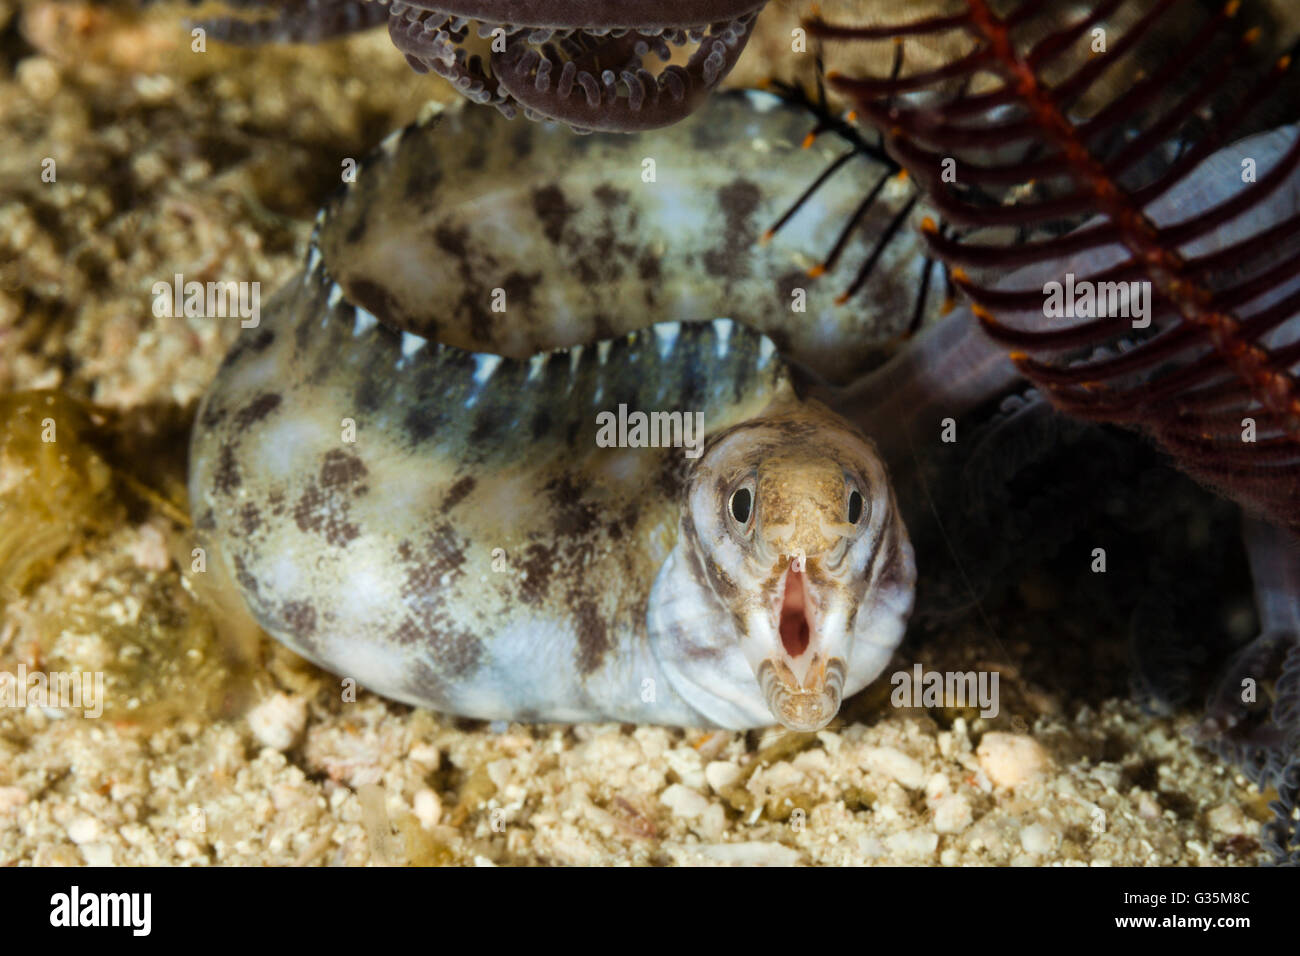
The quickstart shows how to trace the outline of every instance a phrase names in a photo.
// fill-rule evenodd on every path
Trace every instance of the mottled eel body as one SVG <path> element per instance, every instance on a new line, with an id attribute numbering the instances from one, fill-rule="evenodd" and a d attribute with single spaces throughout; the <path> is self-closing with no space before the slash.
<path id="1" fill-rule="evenodd" d="M 576 139 L 562 126 L 507 123 L 493 111 L 454 109 L 392 138 L 318 221 L 305 271 L 274 298 L 260 326 L 243 332 L 201 406 L 192 446 L 191 499 L 196 522 L 266 630 L 311 660 L 395 699 L 474 717 L 546 720 L 606 719 L 743 728 L 779 722 L 802 730 L 826 725 L 844 698 L 877 677 L 902 637 L 916 576 L 910 547 L 880 458 L 855 426 L 796 392 L 790 360 L 845 382 L 861 367 L 869 346 L 907 322 L 922 263 L 911 238 L 890 243 L 867 293 L 837 305 L 837 284 L 803 278 L 881 170 L 851 166 L 815 194 L 767 247 L 755 241 L 830 158 L 826 147 L 799 150 L 807 116 L 763 95 L 718 97 L 688 121 L 646 140 L 600 135 Z M 676 413 L 684 429 L 669 440 L 687 447 L 637 447 L 638 433 L 608 448 L 608 418 L 624 412 Z M 851 276 L 880 230 L 869 222 L 839 264 Z M 906 198 L 882 193 L 887 210 Z"/>

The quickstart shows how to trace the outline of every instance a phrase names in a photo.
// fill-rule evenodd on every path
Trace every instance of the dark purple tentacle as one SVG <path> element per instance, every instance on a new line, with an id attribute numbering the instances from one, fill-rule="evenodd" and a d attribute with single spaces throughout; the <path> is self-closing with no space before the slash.
<path id="1" fill-rule="evenodd" d="M 670 5 L 648 0 L 610 0 L 603 2 L 532 0 L 394 0 L 389 4 L 357 0 L 234 0 L 227 5 L 239 9 L 275 11 L 276 15 L 265 19 L 222 18 L 198 22 L 214 39 L 240 45 L 280 42 L 314 42 L 373 27 L 387 20 L 391 39 L 417 73 L 432 72 L 449 80 L 459 92 L 478 103 L 493 105 L 510 117 L 521 107 L 530 118 L 564 122 L 578 131 L 632 132 L 671 125 L 693 112 L 732 69 L 748 41 L 754 20 L 767 0 L 700 0 Z M 685 65 L 667 63 L 679 49 L 698 43 Z"/>

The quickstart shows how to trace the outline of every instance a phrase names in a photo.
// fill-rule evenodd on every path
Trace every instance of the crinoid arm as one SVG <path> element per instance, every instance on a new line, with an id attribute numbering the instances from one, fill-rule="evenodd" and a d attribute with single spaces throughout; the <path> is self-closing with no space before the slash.
<path id="1" fill-rule="evenodd" d="M 833 75 L 829 82 L 854 101 L 859 116 L 879 130 L 890 153 L 909 170 L 950 229 L 926 228 L 931 251 L 953 269 L 953 281 L 971 300 L 973 317 L 1058 408 L 1075 416 L 1139 428 L 1153 437 L 1189 473 L 1281 526 L 1300 533 L 1300 285 L 1299 139 L 1293 126 L 1247 135 L 1278 121 L 1261 107 L 1282 100 L 1292 60 L 1283 54 L 1256 71 L 1262 31 L 1239 24 L 1236 1 L 1208 15 L 1165 0 L 1145 7 L 1104 0 L 1089 5 L 1065 27 L 1035 0 L 1010 5 L 968 0 L 957 13 L 906 24 L 860 27 L 811 20 L 809 31 L 830 44 L 917 43 L 952 52 L 941 65 L 883 75 Z M 1178 10 L 1191 14 L 1178 44 L 1154 43 Z M 1021 283 L 1003 281 L 1008 272 L 1029 267 Z M 1083 255 L 1090 256 L 1087 270 L 1066 265 Z M 887 61 L 882 57 L 856 56 L 855 62 Z"/>

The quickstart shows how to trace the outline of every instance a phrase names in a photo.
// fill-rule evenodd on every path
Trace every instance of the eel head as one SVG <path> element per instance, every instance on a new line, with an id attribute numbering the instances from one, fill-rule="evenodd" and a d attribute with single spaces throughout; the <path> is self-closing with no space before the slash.
<path id="1" fill-rule="evenodd" d="M 915 575 L 913 555 L 884 466 L 871 443 L 853 427 L 816 403 L 803 403 L 744 422 L 715 437 L 688 477 L 676 559 L 667 566 L 651 612 L 651 631 L 657 642 L 656 652 L 679 693 L 698 710 L 725 727 L 776 721 L 794 731 L 813 731 L 826 726 L 837 713 L 843 698 L 861 689 L 883 670 L 902 636 L 912 606 Z"/>

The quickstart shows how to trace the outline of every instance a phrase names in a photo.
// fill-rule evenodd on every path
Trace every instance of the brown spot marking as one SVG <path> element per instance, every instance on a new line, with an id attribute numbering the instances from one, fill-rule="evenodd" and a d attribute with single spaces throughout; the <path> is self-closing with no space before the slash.
<path id="1" fill-rule="evenodd" d="M 241 335 L 228 353 L 222 364 L 223 369 L 233 366 L 247 353 L 260 354 L 275 341 L 275 333 L 268 329 L 259 329 L 256 335 L 250 336 L 246 334 Z"/>
<path id="2" fill-rule="evenodd" d="M 195 526 L 198 530 L 207 531 L 214 530 L 216 526 L 215 511 L 210 507 L 203 512 L 195 522 Z"/>
<path id="3" fill-rule="evenodd" d="M 291 601 L 285 603 L 281 609 L 281 617 L 287 630 L 293 633 L 296 638 L 309 637 L 315 632 L 317 623 L 317 612 L 313 605 L 304 601 Z"/>
<path id="4" fill-rule="evenodd" d="M 876 587 L 881 589 L 898 588 L 904 583 L 904 567 L 898 532 L 895 527 L 896 513 L 891 509 L 885 521 L 876 551 L 868 565 L 866 575 L 869 582 L 875 571 L 875 566 L 883 559 L 884 563 L 879 572 Z"/>
<path id="5" fill-rule="evenodd" d="M 741 593 L 741 589 L 723 569 L 714 562 L 705 561 L 705 566 L 708 573 L 708 578 L 718 596 L 729 604 Z"/>
<path id="6" fill-rule="evenodd" d="M 451 710 L 453 698 L 448 692 L 445 682 L 439 673 L 425 661 L 417 659 L 408 663 L 409 670 L 406 676 L 405 686 L 410 693 L 431 702 L 435 709 Z"/>
<path id="7" fill-rule="evenodd" d="M 267 498 L 267 502 L 273 515 L 279 516 L 285 512 L 285 495 L 283 491 L 276 491 L 269 494 Z"/>
<path id="8" fill-rule="evenodd" d="M 772 423 L 770 427 L 788 439 L 816 439 L 820 434 L 820 424 L 802 420 L 785 419 Z"/>
<path id="9" fill-rule="evenodd" d="M 594 603 L 589 600 L 583 600 L 577 604 L 574 613 L 578 642 L 575 664 L 583 676 L 591 674 L 600 667 L 610 646 L 607 627 Z"/>
<path id="10" fill-rule="evenodd" d="M 484 308 L 479 295 L 472 292 L 465 292 L 459 302 L 460 309 L 468 316 L 468 328 L 471 336 L 476 342 L 491 343 L 495 341 L 494 322 L 493 314 Z"/>
<path id="11" fill-rule="evenodd" d="M 547 598 L 553 573 L 557 560 L 557 547 L 532 542 L 526 549 L 519 568 L 527 575 L 520 585 L 520 598 L 532 606 L 540 606 Z"/>
<path id="12" fill-rule="evenodd" d="M 660 466 L 655 478 L 655 483 L 659 492 L 665 500 L 676 501 L 683 497 L 686 481 L 686 473 L 690 466 L 690 460 L 683 455 L 663 455 L 661 461 Z"/>
<path id="13" fill-rule="evenodd" d="M 466 475 L 455 482 L 447 491 L 440 508 L 441 514 L 446 514 L 458 505 L 470 494 L 477 484 L 477 480 L 472 476 Z"/>
<path id="14" fill-rule="evenodd" d="M 542 223 L 545 236 L 553 244 L 560 245 L 565 226 L 577 209 L 569 205 L 562 189 L 557 186 L 547 186 L 535 190 L 532 195 L 534 213 Z"/>
<path id="15" fill-rule="evenodd" d="M 434 654 L 448 676 L 461 677 L 477 669 L 483 654 L 482 644 L 477 636 L 467 631 L 440 631 L 430 636 Z"/>
<path id="16" fill-rule="evenodd" d="M 218 462 L 214 471 L 213 482 L 214 489 L 218 494 L 228 495 L 233 493 L 242 483 L 242 477 L 235 457 L 233 444 L 228 442 L 222 445 L 218 455 Z"/>
<path id="17" fill-rule="evenodd" d="M 237 412 L 234 418 L 234 428 L 241 430 L 246 429 L 252 425 L 264 419 L 282 404 L 282 398 L 279 394 L 265 392 L 260 394 Z"/>
<path id="18" fill-rule="evenodd" d="M 240 512 L 241 523 L 245 534 L 250 536 L 255 533 L 262 523 L 260 512 L 256 505 L 250 502 L 244 505 Z"/>
<path id="19" fill-rule="evenodd" d="M 682 535 L 683 553 L 687 561 L 689 571 L 693 579 L 703 585 L 708 582 L 708 576 L 705 570 L 702 558 L 698 550 L 699 546 L 693 521 L 688 514 L 682 521 Z"/>
<path id="20" fill-rule="evenodd" d="M 306 487 L 294 508 L 293 514 L 296 525 L 304 533 L 321 534 L 330 545 L 343 547 L 359 536 L 358 526 L 346 520 L 350 506 L 346 500 L 339 502 L 329 496 L 313 482 Z"/>
<path id="21" fill-rule="evenodd" d="M 208 404 L 200 418 L 201 425 L 208 429 L 215 429 L 223 421 L 228 411 L 214 402 L 213 402 Z"/>
<path id="22" fill-rule="evenodd" d="M 406 181 L 403 188 L 406 198 L 412 202 L 427 201 L 438 190 L 443 178 L 442 170 L 434 163 L 425 162 L 406 167 Z"/>
<path id="23" fill-rule="evenodd" d="M 463 543 L 459 542 L 452 526 L 445 523 L 426 535 L 425 559 L 422 564 L 418 558 L 410 561 L 403 592 L 404 596 L 415 598 L 435 594 L 443 588 L 442 577 L 447 574 L 450 583 L 463 574 L 466 557 Z"/>
<path id="24" fill-rule="evenodd" d="M 434 238 L 437 245 L 450 255 L 462 261 L 468 260 L 468 239 L 469 231 L 467 227 L 456 229 L 441 223 L 434 231 Z"/>
<path id="25" fill-rule="evenodd" d="M 347 490 L 367 476 L 369 471 L 359 457 L 342 449 L 332 449 L 324 455 L 320 473 L 320 483 L 323 488 L 334 490 Z M 358 495 L 363 494 L 366 490 L 364 486 L 360 488 L 352 488 L 352 493 Z"/>
<path id="26" fill-rule="evenodd" d="M 628 531 L 634 528 L 640 516 L 640 507 L 636 502 L 632 502 L 622 509 L 618 516 L 608 523 L 607 530 L 609 537 L 613 540 L 620 541 Z"/>
<path id="27" fill-rule="evenodd" d="M 441 682 L 442 677 L 462 677 L 478 668 L 483 656 L 483 646 L 478 637 L 470 632 L 456 626 L 437 603 L 425 599 L 417 602 L 411 614 L 389 637 L 400 646 L 420 645 L 430 648 L 436 666 L 433 671 Z"/>
<path id="28" fill-rule="evenodd" d="M 398 300 L 388 288 L 367 279 L 357 279 L 348 281 L 347 290 L 347 300 L 362 307 L 387 325 L 398 324 L 404 315 Z"/>
<path id="29" fill-rule="evenodd" d="M 595 507 L 583 498 L 582 487 L 574 480 L 573 476 L 565 474 L 554 479 L 546 485 L 545 489 L 556 511 L 556 519 L 554 526 L 556 533 L 565 536 L 585 536 L 597 526 L 599 516 Z"/>
<path id="30" fill-rule="evenodd" d="M 511 136 L 511 145 L 516 156 L 521 159 L 529 158 L 533 150 L 532 134 L 533 130 L 530 124 L 516 124 Z"/>
<path id="31" fill-rule="evenodd" d="M 517 271 L 509 274 L 502 279 L 500 286 L 503 290 L 507 301 L 511 306 L 518 305 L 526 309 L 532 307 L 534 290 L 542 283 L 542 272 L 526 274 Z"/>
<path id="32" fill-rule="evenodd" d="M 345 242 L 348 244 L 356 244 L 361 240 L 367 228 L 368 223 L 365 216 L 361 216 L 354 222 L 349 227 L 345 234 Z"/>
<path id="33" fill-rule="evenodd" d="M 274 332 L 269 329 L 262 329 L 257 334 L 249 343 L 249 350 L 254 353 L 261 353 L 273 343 L 276 337 Z"/>
<path id="34" fill-rule="evenodd" d="M 628 191 L 615 188 L 607 183 L 602 183 L 593 191 L 593 195 L 601 205 L 607 209 L 612 209 L 626 203 L 629 195 Z"/>
<path id="35" fill-rule="evenodd" d="M 431 438 L 445 422 L 446 416 L 440 411 L 429 408 L 422 404 L 409 409 L 403 419 L 402 426 L 406 433 L 409 442 L 414 445 L 424 442 Z"/>
<path id="36" fill-rule="evenodd" d="M 531 434 L 534 439 L 541 439 L 550 431 L 552 424 L 552 420 L 550 412 L 544 408 L 538 410 L 533 419 L 531 425 Z"/>
<path id="37" fill-rule="evenodd" d="M 232 559 L 235 578 L 240 587 L 250 596 L 257 596 L 259 588 L 258 581 L 248 570 L 241 556 L 237 554 Z"/>
<path id="38" fill-rule="evenodd" d="M 760 203 L 761 193 L 757 186 L 748 180 L 738 179 L 728 185 L 718 189 L 717 198 L 725 219 L 724 231 L 719 246 L 704 255 L 705 264 L 708 269 L 730 279 L 739 279 L 747 275 L 747 252 L 758 237 L 752 218 Z"/>
<path id="39" fill-rule="evenodd" d="M 661 266 L 658 258 L 647 251 L 637 262 L 638 274 L 643 281 L 652 282 L 658 281 L 661 277 Z"/>

